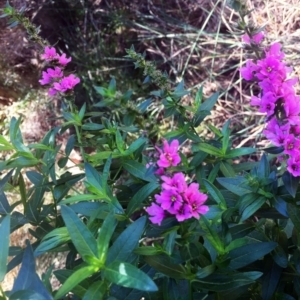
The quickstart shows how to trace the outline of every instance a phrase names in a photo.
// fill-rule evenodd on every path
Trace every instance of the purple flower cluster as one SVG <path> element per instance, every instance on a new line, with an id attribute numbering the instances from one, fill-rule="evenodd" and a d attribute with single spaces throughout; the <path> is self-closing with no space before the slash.
<path id="1" fill-rule="evenodd" d="M 260 112 L 267 114 L 267 124 L 263 134 L 276 146 L 283 147 L 284 158 L 287 159 L 287 170 L 294 176 L 300 176 L 300 97 L 295 94 L 294 86 L 299 79 L 289 77 L 293 69 L 288 67 L 283 60 L 285 55 L 281 50 L 281 44 L 275 43 L 264 50 L 263 57 L 255 61 L 247 59 L 246 66 L 241 68 L 240 72 L 243 78 L 247 80 L 256 81 L 261 89 L 260 95 L 251 97 L 251 105 L 258 106 Z M 258 39 L 259 43 L 262 40 Z"/>
<path id="2" fill-rule="evenodd" d="M 68 91 L 73 89 L 75 85 L 77 85 L 81 80 L 73 74 L 67 75 L 69 76 L 64 76 L 63 72 L 63 68 L 71 61 L 71 57 L 67 58 L 65 52 L 61 55 L 57 54 L 55 47 L 45 47 L 44 52 L 41 56 L 44 60 L 58 65 L 53 68 L 49 68 L 45 71 L 42 72 L 42 79 L 39 81 L 41 85 L 51 85 L 48 92 L 50 96 L 55 96 L 58 92 L 65 93 Z"/>
<path id="3" fill-rule="evenodd" d="M 163 146 L 163 150 L 157 148 L 159 155 L 159 159 L 157 163 L 159 170 L 155 173 L 161 176 L 162 184 L 162 189 L 161 193 L 154 196 L 157 203 L 153 203 L 146 210 L 150 216 L 150 220 L 152 223 L 161 225 L 162 220 L 169 216 L 175 216 L 178 221 L 180 222 L 193 217 L 199 220 L 200 214 L 204 214 L 210 209 L 203 203 L 207 200 L 207 196 L 199 191 L 199 183 L 193 183 L 187 185 L 184 174 L 180 172 L 172 174 L 167 168 L 178 165 L 181 161 L 178 151 L 179 144 L 178 140 L 173 140 L 169 146 L 168 141 L 164 141 Z"/>

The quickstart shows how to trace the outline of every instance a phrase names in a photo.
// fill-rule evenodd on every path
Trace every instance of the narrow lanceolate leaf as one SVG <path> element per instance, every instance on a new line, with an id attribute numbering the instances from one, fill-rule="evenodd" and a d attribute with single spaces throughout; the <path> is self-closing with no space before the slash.
<path id="1" fill-rule="evenodd" d="M 261 242 L 259 243 L 252 243 L 235 249 L 229 252 L 229 256 L 231 259 L 229 266 L 229 268 L 234 269 L 238 269 L 243 267 L 257 260 L 262 258 L 265 255 L 269 253 L 276 248 L 277 244 L 278 243 L 272 242 Z"/>
<path id="2" fill-rule="evenodd" d="M 42 241 L 35 250 L 34 253 L 35 256 L 38 256 L 50 250 L 55 248 L 60 245 L 64 244 L 70 241 L 70 236 L 68 231 L 66 227 L 61 227 L 53 230 L 46 235 L 42 240 Z"/>
<path id="3" fill-rule="evenodd" d="M 118 237 L 110 248 L 108 252 L 106 263 L 109 264 L 116 260 L 121 261 L 127 261 L 132 255 L 133 250 L 138 247 L 139 240 L 144 230 L 145 225 L 146 221 L 146 216 L 140 218 L 126 228 Z"/>
<path id="4" fill-rule="evenodd" d="M 107 253 L 109 247 L 109 243 L 112 235 L 116 227 L 117 223 L 117 221 L 115 217 L 114 218 L 114 213 L 110 213 L 106 218 L 103 223 L 100 229 L 100 231 L 97 240 L 98 252 L 98 256 L 102 264 L 105 264 Z"/>
<path id="5" fill-rule="evenodd" d="M 295 198 L 295 197 L 299 184 L 300 177 L 295 177 L 287 171 L 283 174 L 282 179 L 283 182 L 285 187 L 290 194 L 291 196 Z"/>
<path id="6" fill-rule="evenodd" d="M 35 268 L 35 262 L 33 254 L 32 248 L 28 240 L 26 242 L 27 246 L 24 252 L 22 260 L 22 264 L 19 272 L 17 277 L 14 282 L 12 293 L 20 292 L 24 290 L 30 290 L 34 292 L 39 295 L 39 298 L 30 298 L 32 297 L 27 298 L 26 296 L 18 298 L 13 299 L 36 299 L 51 300 L 53 299 L 51 295 L 44 285 L 40 278 L 36 273 Z"/>
<path id="7" fill-rule="evenodd" d="M 226 209 L 227 207 L 226 201 L 225 200 L 223 196 L 219 190 L 211 183 L 207 180 L 203 179 L 206 188 L 208 192 L 212 197 L 220 206 L 222 209 Z"/>
<path id="8" fill-rule="evenodd" d="M 6 274 L 7 266 L 6 268 L 9 249 L 10 228 L 10 215 L 6 215 L 6 216 L 1 219 L 0 218 L 1 223 L 0 224 L 0 235 L 1 239 L 0 248 L 0 282 L 3 280 Z"/>
<path id="9" fill-rule="evenodd" d="M 258 197 L 255 201 L 245 208 L 243 212 L 242 213 L 241 220 L 240 220 L 241 222 L 247 219 L 251 216 L 266 202 L 266 198 L 262 196 L 260 197 Z"/>
<path id="10" fill-rule="evenodd" d="M 97 257 L 98 252 L 97 249 L 97 244 L 95 238 L 89 230 L 78 217 L 74 211 L 70 208 L 64 205 L 61 206 L 61 211 L 63 219 L 68 230 L 70 236 L 74 245 L 78 252 L 85 261 L 85 258 Z"/>
<path id="11" fill-rule="evenodd" d="M 241 286 L 247 285 L 252 283 L 257 279 L 262 276 L 263 273 L 259 272 L 243 272 L 245 273 L 233 274 L 213 274 L 203 279 L 199 279 L 195 280 L 195 286 L 202 289 L 218 292 L 226 291 L 234 289 Z"/>
<path id="12" fill-rule="evenodd" d="M 126 213 L 129 217 L 135 210 L 139 209 L 142 204 L 142 203 L 153 191 L 159 187 L 159 184 L 155 182 L 149 182 L 149 183 L 142 187 L 133 197 L 130 201 L 126 210 Z"/>
<path id="13" fill-rule="evenodd" d="M 256 152 L 256 149 L 252 148 L 248 147 L 250 148 L 242 148 L 232 149 L 227 152 L 225 156 L 225 158 L 229 159 L 231 158 L 240 157 L 238 156 L 248 155 L 253 153 Z"/>
<path id="14" fill-rule="evenodd" d="M 98 173 L 96 169 L 93 168 L 90 164 L 86 163 L 85 164 L 85 169 L 86 177 L 88 185 L 92 187 L 96 190 L 92 192 L 94 192 L 97 194 L 104 194 L 104 192 L 102 184 L 102 180 L 99 173 Z"/>
<path id="15" fill-rule="evenodd" d="M 115 261 L 106 267 L 103 273 L 103 277 L 111 282 L 124 287 L 132 288 L 145 291 L 153 292 L 158 290 L 157 286 L 149 276 L 136 267 L 128 263 Z"/>
<path id="16" fill-rule="evenodd" d="M 298 232 L 300 231 L 300 209 L 294 205 L 290 203 L 287 203 L 287 211 L 290 218 Z"/>
<path id="17" fill-rule="evenodd" d="M 107 289 L 107 284 L 103 281 L 97 281 L 90 285 L 82 300 L 101 300 L 103 299 Z"/>
<path id="18" fill-rule="evenodd" d="M 223 154 L 221 150 L 209 144 L 205 143 L 200 143 L 193 146 L 193 148 L 194 152 L 196 150 L 200 150 L 204 152 L 214 156 L 221 157 L 223 156 Z"/>
<path id="19" fill-rule="evenodd" d="M 68 278 L 57 292 L 55 295 L 54 299 L 56 300 L 59 299 L 65 295 L 75 287 L 82 281 L 90 276 L 96 272 L 98 270 L 94 267 L 96 266 L 85 266 L 87 267 L 83 267 L 76 271 Z"/>
<path id="20" fill-rule="evenodd" d="M 147 176 L 147 168 L 142 164 L 136 161 L 132 160 L 128 160 L 123 163 L 123 165 L 124 169 L 130 173 L 132 175 L 140 179 L 147 181 L 156 181 L 156 179 L 154 175 Z"/>
<path id="21" fill-rule="evenodd" d="M 221 240 L 217 232 L 212 227 L 209 223 L 209 221 L 205 218 L 207 217 L 202 216 L 200 219 L 200 224 L 201 228 L 206 232 L 205 236 L 207 239 L 219 254 L 223 254 L 225 253 L 224 244 Z"/>
<path id="22" fill-rule="evenodd" d="M 172 278 L 179 279 L 185 279 L 189 277 L 187 273 L 187 270 L 181 265 L 172 263 L 169 256 L 165 255 L 161 254 L 163 255 L 148 256 L 144 257 L 144 258 L 148 265 L 152 267 L 156 270 Z"/>

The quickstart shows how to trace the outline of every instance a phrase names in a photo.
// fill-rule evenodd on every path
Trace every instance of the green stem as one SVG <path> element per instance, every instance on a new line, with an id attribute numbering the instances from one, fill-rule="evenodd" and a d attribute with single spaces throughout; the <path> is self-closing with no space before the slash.
<path id="1" fill-rule="evenodd" d="M 81 137 L 81 133 L 79 129 L 78 125 L 74 124 L 76 135 L 78 141 L 81 154 L 82 157 L 84 162 L 86 162 L 84 149 L 83 149 Z M 68 101 L 69 103 L 70 110 L 72 113 L 76 113 L 71 101 Z"/>

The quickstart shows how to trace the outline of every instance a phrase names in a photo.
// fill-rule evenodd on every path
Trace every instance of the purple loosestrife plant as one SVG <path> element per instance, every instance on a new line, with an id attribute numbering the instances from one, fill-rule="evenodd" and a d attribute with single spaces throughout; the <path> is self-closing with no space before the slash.
<path id="1" fill-rule="evenodd" d="M 294 85 L 298 82 L 297 78 L 291 76 L 292 68 L 288 67 L 284 61 L 285 54 L 281 50 L 281 45 L 277 42 L 268 47 L 265 47 L 261 58 L 254 60 L 247 60 L 246 65 L 240 69 L 241 76 L 246 80 L 250 81 L 255 81 L 261 89 L 260 94 L 256 96 L 251 96 L 251 105 L 258 106 L 260 112 L 266 113 L 267 119 L 267 125 L 263 132 L 268 139 L 276 146 L 283 147 L 283 156 L 287 162 L 287 170 L 295 177 L 300 176 L 300 130 L 299 126 L 300 120 L 300 97 L 295 94 Z M 264 36 L 262 33 L 253 36 L 251 40 L 246 34 L 242 39 L 246 43 L 251 43 L 260 44 Z"/>
<path id="2" fill-rule="evenodd" d="M 178 222 L 182 222 L 193 217 L 199 220 L 200 214 L 204 214 L 208 212 L 209 208 L 204 204 L 208 196 L 200 192 L 198 183 L 192 183 L 188 185 L 186 181 L 185 176 L 182 172 L 172 173 L 171 166 L 177 166 L 181 161 L 180 157 L 178 153 L 179 144 L 179 140 L 173 140 L 170 144 L 166 141 L 163 142 L 163 149 L 156 147 L 159 153 L 159 159 L 157 162 L 159 172 L 157 171 L 154 173 L 159 176 L 162 181 L 162 188 L 161 193 L 154 196 L 156 203 L 153 202 L 150 207 L 146 208 L 147 213 L 151 216 L 149 219 L 154 224 L 161 225 L 162 221 L 167 217 L 175 216 Z"/>
<path id="3" fill-rule="evenodd" d="M 71 61 L 71 57 L 67 58 L 65 52 L 61 55 L 57 54 L 55 47 L 49 47 L 45 47 L 44 52 L 40 57 L 49 63 L 54 64 L 54 68 L 49 68 L 45 71 L 43 71 L 42 75 L 42 79 L 39 81 L 41 85 L 51 85 L 48 92 L 49 96 L 53 96 L 59 93 L 66 93 L 73 90 L 73 89 L 81 80 L 73 74 L 66 76 L 64 74 L 64 67 Z"/>

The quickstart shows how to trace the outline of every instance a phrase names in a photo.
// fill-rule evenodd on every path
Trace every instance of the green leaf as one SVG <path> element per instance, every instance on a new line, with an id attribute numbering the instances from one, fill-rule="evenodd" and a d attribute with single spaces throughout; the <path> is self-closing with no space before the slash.
<path id="1" fill-rule="evenodd" d="M 115 134 L 117 148 L 120 152 L 121 154 L 124 153 L 125 149 L 124 150 L 125 145 L 123 139 L 119 130 L 117 130 Z"/>
<path id="2" fill-rule="evenodd" d="M 205 143 L 201 143 L 193 145 L 193 152 L 200 150 L 211 155 L 219 157 L 223 157 L 223 154 L 221 150 L 209 144 Z"/>
<path id="3" fill-rule="evenodd" d="M 0 235 L 1 239 L 0 248 L 0 283 L 4 278 L 6 274 L 7 266 L 7 262 L 9 250 L 10 232 L 10 216 L 9 214 L 4 217 L 0 219 Z"/>
<path id="4" fill-rule="evenodd" d="M 61 211 L 63 219 L 68 230 L 70 236 L 74 245 L 78 252 L 81 256 L 83 260 L 87 261 L 89 258 L 98 256 L 97 245 L 96 241 L 93 235 L 77 216 L 75 212 L 70 208 L 64 205 L 61 206 Z"/>
<path id="5" fill-rule="evenodd" d="M 101 130 L 105 128 L 104 125 L 95 123 L 85 123 L 87 124 L 83 124 L 82 127 L 83 130 L 92 131 Z"/>
<path id="6" fill-rule="evenodd" d="M 153 182 L 149 182 L 144 186 L 134 195 L 130 201 L 126 210 L 126 214 L 129 216 L 136 210 L 140 208 L 142 204 L 142 202 L 150 196 L 153 191 L 157 189 L 160 185 L 157 183 Z"/>
<path id="7" fill-rule="evenodd" d="M 227 120 L 222 129 L 222 136 L 223 134 L 222 141 L 222 152 L 225 154 L 227 152 L 229 143 L 230 131 L 229 127 L 230 123 L 230 120 Z"/>
<path id="8" fill-rule="evenodd" d="M 36 300 L 48 300 L 44 296 L 39 293 L 36 292 L 32 290 L 26 289 L 28 290 L 20 290 L 10 295 L 9 299 L 12 300 L 21 300 L 25 299 Z M 2 299 L 4 300 L 7 298 L 0 298 L 2 300 Z"/>
<path id="9" fill-rule="evenodd" d="M 199 279 L 205 278 L 206 277 L 210 275 L 215 271 L 216 267 L 214 264 L 213 265 L 209 265 L 205 267 L 200 269 L 200 267 L 198 270 L 196 274 L 196 278 Z"/>
<path id="10" fill-rule="evenodd" d="M 263 154 L 260 161 L 258 166 L 257 168 L 257 172 L 258 178 L 263 179 L 268 178 L 270 174 L 270 165 L 268 161 L 267 156 L 264 154 Z"/>
<path id="11" fill-rule="evenodd" d="M 140 247 L 134 250 L 134 253 L 140 255 L 145 256 L 149 256 L 156 255 L 164 253 L 162 249 L 159 249 L 153 246 L 143 246 L 145 247 Z"/>
<path id="12" fill-rule="evenodd" d="M 242 186 L 243 184 L 247 183 L 247 181 L 244 177 L 240 176 L 235 176 L 237 177 L 229 178 L 225 178 L 223 177 L 215 179 L 225 188 L 235 194 L 239 196 L 241 196 L 245 194 L 250 192 L 250 191 Z"/>
<path id="13" fill-rule="evenodd" d="M 142 164 L 136 161 L 132 160 L 126 160 L 123 164 L 124 169 L 130 173 L 132 175 L 140 179 L 151 182 L 152 181 L 156 181 L 156 179 L 154 175 L 148 175 L 147 177 L 147 168 Z"/>
<path id="14" fill-rule="evenodd" d="M 111 282 L 124 287 L 132 288 L 144 291 L 148 291 L 153 292 L 158 290 L 157 286 L 149 276 L 145 273 L 140 270 L 136 267 L 128 263 L 115 261 L 110 264 L 104 269 L 103 273 L 103 277 Z"/>
<path id="15" fill-rule="evenodd" d="M 139 240 L 144 230 L 145 225 L 146 221 L 146 216 L 145 216 L 138 219 L 133 223 L 126 228 L 118 237 L 110 248 L 108 252 L 106 263 L 109 264 L 114 261 L 118 260 L 119 261 L 127 261 L 131 256 L 134 249 L 138 247 Z"/>
<path id="16" fill-rule="evenodd" d="M 79 195 L 69 197 L 61 201 L 60 204 L 70 204 L 76 202 L 91 200 L 95 200 L 100 198 L 99 197 L 98 195 L 88 194 L 77 194 Z"/>
<path id="17" fill-rule="evenodd" d="M 219 93 L 217 92 L 216 92 L 207 99 L 200 105 L 199 110 L 206 111 L 211 111 L 213 107 L 217 101 L 219 97 Z"/>
<path id="18" fill-rule="evenodd" d="M 28 240 L 26 242 L 27 245 L 25 250 L 22 254 L 22 264 L 16 279 L 15 279 L 12 291 L 12 293 L 23 290 L 33 290 L 37 293 L 41 295 L 40 299 L 47 300 L 51 300 L 53 299 L 49 292 L 44 285 L 36 273 L 35 266 L 35 260 L 33 255 L 32 248 Z M 32 299 L 30 298 L 23 298 L 26 299 Z"/>
<path id="19" fill-rule="evenodd" d="M 220 168 L 221 171 L 225 177 L 234 177 L 236 175 L 234 170 L 231 165 L 232 164 L 230 164 L 225 161 L 221 161 Z"/>
<path id="20" fill-rule="evenodd" d="M 88 184 L 98 190 L 100 194 L 102 194 L 104 193 L 102 184 L 102 180 L 99 173 L 98 173 L 96 169 L 93 168 L 90 164 L 86 163 L 85 164 L 85 171 L 86 177 Z"/>
<path id="21" fill-rule="evenodd" d="M 252 271 L 254 272 L 248 272 L 233 274 L 213 274 L 203 279 L 196 279 L 194 284 L 198 288 L 210 291 L 221 292 L 235 289 L 238 287 L 251 284 L 257 279 L 264 273 Z"/>
<path id="22" fill-rule="evenodd" d="M 207 181 L 208 179 L 208 183 L 209 182 L 213 183 L 215 180 L 215 179 L 217 176 L 220 169 L 220 162 L 216 162 L 218 163 L 214 164 L 214 166 L 210 173 L 209 174 Z"/>
<path id="23" fill-rule="evenodd" d="M 162 255 L 149 256 L 145 256 L 144 259 L 146 262 L 148 264 L 158 271 L 172 278 L 179 279 L 186 279 L 190 277 L 183 265 L 179 264 L 176 264 L 172 263 L 170 257 L 166 255 L 162 254 Z"/>
<path id="24" fill-rule="evenodd" d="M 138 149 L 144 144 L 148 141 L 147 140 L 146 138 L 139 137 L 141 138 L 139 138 L 132 143 L 124 153 L 124 155 L 129 155 L 133 153 Z"/>
<path id="25" fill-rule="evenodd" d="M 1 190 L 0 188 L 0 214 L 6 215 L 10 213 L 11 212 L 11 208 L 7 199 L 6 195 Z"/>
<path id="26" fill-rule="evenodd" d="M 227 207 L 226 201 L 225 200 L 219 189 L 218 189 L 211 183 L 208 180 L 204 179 L 203 181 L 206 188 L 208 192 L 216 202 L 220 205 L 221 209 L 225 210 Z"/>
<path id="27" fill-rule="evenodd" d="M 225 252 L 224 245 L 219 236 L 217 232 L 212 227 L 209 223 L 205 216 L 201 216 L 200 221 L 199 220 L 201 228 L 206 232 L 205 237 L 217 251 L 220 254 L 225 254 Z"/>
<path id="28" fill-rule="evenodd" d="M 205 110 L 200 110 L 198 109 L 193 118 L 192 121 L 193 126 L 196 127 L 200 125 L 203 120 L 204 120 L 206 116 L 210 115 L 210 112 Z"/>
<path id="29" fill-rule="evenodd" d="M 294 205 L 290 203 L 287 203 L 287 211 L 289 216 L 297 231 L 298 232 L 300 232 L 300 209 Z"/>
<path id="30" fill-rule="evenodd" d="M 73 293 L 77 296 L 81 298 L 83 297 L 87 290 L 90 284 L 90 283 L 88 279 L 84 279 L 73 288 L 72 288 L 71 292 Z M 61 284 L 65 283 L 68 278 L 75 272 L 75 270 L 67 269 L 61 269 L 53 271 L 53 273 L 57 279 L 58 279 Z"/>
<path id="31" fill-rule="evenodd" d="M 241 222 L 245 221 L 247 219 L 251 216 L 265 203 L 267 199 L 265 197 L 261 196 L 259 197 L 258 197 L 249 205 L 243 210 L 242 215 L 240 221 Z"/>
<path id="32" fill-rule="evenodd" d="M 32 167 L 37 165 L 41 162 L 39 160 L 34 158 L 18 157 L 18 158 L 6 162 L 6 166 L 2 168 L 5 169 L 9 169 L 18 167 L 19 168 L 28 167 Z"/>
<path id="33" fill-rule="evenodd" d="M 105 294 L 106 294 L 107 286 L 105 282 L 103 281 L 97 281 L 90 285 L 82 300 L 101 300 L 103 299 Z"/>
<path id="34" fill-rule="evenodd" d="M 1 134 L 0 137 L 0 151 L 10 151 L 15 149 L 13 145 L 8 142 Z"/>
<path id="35" fill-rule="evenodd" d="M 64 296 L 65 295 L 75 287 L 82 281 L 90 276 L 96 272 L 97 272 L 97 268 L 94 267 L 96 266 L 85 266 L 74 272 L 63 284 L 59 289 L 55 295 L 54 299 L 57 300 Z"/>
<path id="36" fill-rule="evenodd" d="M 19 174 L 19 179 L 18 184 L 19 182 L 19 188 L 21 199 L 24 209 L 24 211 L 26 211 L 27 205 L 27 200 L 26 187 L 24 179 L 22 173 Z"/>
<path id="37" fill-rule="evenodd" d="M 114 96 L 116 91 L 116 81 L 114 77 L 113 76 L 109 84 L 108 89 L 110 93 L 110 96 Z"/>
<path id="38" fill-rule="evenodd" d="M 197 110 L 200 106 L 203 98 L 203 86 L 201 86 L 198 90 L 196 94 L 194 103 Z"/>
<path id="39" fill-rule="evenodd" d="M 231 259 L 229 266 L 229 268 L 234 269 L 238 269 L 248 265 L 249 264 L 258 260 L 276 248 L 277 244 L 278 243 L 272 242 L 261 242 L 259 243 L 252 243 L 235 249 L 229 252 L 229 256 Z"/>
<path id="40" fill-rule="evenodd" d="M 233 149 L 229 150 L 225 155 L 225 158 L 228 159 L 237 157 L 245 155 L 248 155 L 253 153 L 256 152 L 256 149 L 252 148 L 248 147 L 250 148 L 243 147 L 245 148 L 241 148 Z"/>
<path id="41" fill-rule="evenodd" d="M 225 251 L 228 252 L 235 249 L 243 246 L 249 243 L 249 242 L 248 238 L 239 238 L 235 240 L 233 240 L 227 247 L 226 245 Z"/>
<path id="42" fill-rule="evenodd" d="M 44 236 L 41 242 L 35 250 L 34 253 L 35 256 L 38 256 L 58 246 L 66 243 L 70 241 L 71 239 L 68 231 L 66 227 L 59 227 L 61 228 L 56 228 Z"/>
<path id="43" fill-rule="evenodd" d="M 84 117 L 86 109 L 86 103 L 84 103 L 81 108 L 78 114 L 80 121 L 82 121 Z"/>
<path id="44" fill-rule="evenodd" d="M 272 259 L 271 256 L 264 264 L 264 274 L 262 284 L 262 299 L 272 299 L 272 297 L 276 289 L 281 276 L 282 272 L 283 269 L 276 264 Z"/>
<path id="45" fill-rule="evenodd" d="M 282 180 L 284 184 L 285 187 L 290 194 L 291 196 L 295 198 L 296 193 L 298 188 L 300 177 L 296 177 L 292 176 L 292 174 L 287 171 L 282 175 Z"/>
<path id="46" fill-rule="evenodd" d="M 100 261 L 104 266 L 107 256 L 107 254 L 111 237 L 118 223 L 114 215 L 114 213 L 109 213 L 111 214 L 108 214 L 101 227 L 98 236 L 97 240 L 98 252 L 98 256 Z"/>

